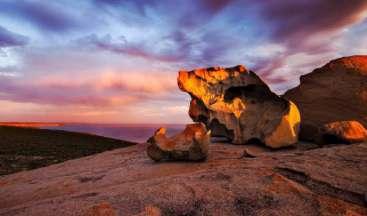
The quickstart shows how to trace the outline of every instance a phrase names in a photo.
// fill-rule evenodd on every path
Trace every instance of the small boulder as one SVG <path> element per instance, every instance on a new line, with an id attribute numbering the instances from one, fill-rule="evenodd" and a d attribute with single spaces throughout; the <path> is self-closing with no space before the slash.
<path id="1" fill-rule="evenodd" d="M 166 129 L 162 128 L 158 129 L 151 138 L 147 141 L 150 144 L 147 149 L 147 153 L 149 157 L 155 161 L 198 161 L 206 159 L 210 142 L 210 131 L 207 130 L 204 124 L 200 123 L 196 123 L 194 124 L 188 124 L 184 130 L 180 133 L 169 138 L 166 135 Z"/>
<path id="2" fill-rule="evenodd" d="M 334 122 L 323 125 L 324 126 L 319 129 L 319 133 L 316 141 L 319 143 L 323 144 L 342 143 L 354 143 L 363 142 L 367 140 L 367 131 L 363 126 L 362 124 L 357 121 L 336 121 L 338 122 Z"/>

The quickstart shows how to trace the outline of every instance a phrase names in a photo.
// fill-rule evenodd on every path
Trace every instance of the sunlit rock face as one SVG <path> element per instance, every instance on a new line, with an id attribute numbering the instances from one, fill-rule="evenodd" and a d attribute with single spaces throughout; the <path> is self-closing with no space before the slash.
<path id="1" fill-rule="evenodd" d="M 212 132 L 212 136 L 223 136 L 229 138 L 234 144 L 244 144 L 254 140 L 260 141 L 273 148 L 277 148 L 294 144 L 298 139 L 298 133 L 300 121 L 300 114 L 295 104 L 278 96 L 270 90 L 268 86 L 253 72 L 248 70 L 244 66 L 240 65 L 239 66 L 228 68 L 215 67 L 190 71 L 180 71 L 178 78 L 178 85 L 181 90 L 190 94 L 192 99 L 190 104 L 189 115 L 196 122 L 203 122 Z"/>
<path id="2" fill-rule="evenodd" d="M 204 160 L 208 154 L 208 150 L 210 142 L 210 131 L 207 130 L 204 124 L 200 123 L 196 123 L 194 124 L 188 124 L 184 130 L 180 133 L 172 137 L 168 138 L 166 135 L 166 129 L 162 128 L 158 129 L 152 137 L 148 141 L 149 145 L 147 149 L 147 153 L 150 158 L 156 161 L 178 161 L 182 160 L 187 161 L 197 161 Z"/>
<path id="3" fill-rule="evenodd" d="M 334 60 L 323 66 L 300 78 L 300 85 L 286 92 L 284 98 L 294 101 L 300 110 L 302 119 L 300 138 L 307 140 L 312 140 L 312 136 L 317 128 L 321 127 L 325 124 L 336 121 L 357 120 L 367 128 L 367 56 L 352 56 L 350 57 L 345 57 Z"/>
<path id="4" fill-rule="evenodd" d="M 315 140 L 322 144 L 339 143 L 355 143 L 367 141 L 367 130 L 357 121 L 339 121 L 335 122 L 332 122 L 324 125 L 319 129 L 319 133 L 317 139 Z"/>

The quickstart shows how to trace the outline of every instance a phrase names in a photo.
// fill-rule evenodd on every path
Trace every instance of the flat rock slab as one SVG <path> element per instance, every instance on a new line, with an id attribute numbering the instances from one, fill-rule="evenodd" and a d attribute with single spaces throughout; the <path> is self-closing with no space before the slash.
<path id="1" fill-rule="evenodd" d="M 276 151 L 270 151 L 257 146 L 230 145 L 217 143 L 210 146 L 208 161 L 199 163 L 184 162 L 154 163 L 145 154 L 146 144 L 142 144 L 65 162 L 47 167 L 0 177 L 0 215 L 141 215 L 348 215 L 367 215 L 366 203 L 367 185 L 367 143 L 334 146 L 308 150 L 304 146 Z M 245 156 L 250 153 L 251 157 Z"/>

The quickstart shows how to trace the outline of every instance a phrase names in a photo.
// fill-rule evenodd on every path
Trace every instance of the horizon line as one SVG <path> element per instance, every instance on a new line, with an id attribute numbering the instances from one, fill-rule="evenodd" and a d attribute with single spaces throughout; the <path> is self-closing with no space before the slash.
<path id="1" fill-rule="evenodd" d="M 0 127 L 2 123 L 3 124 L 97 124 L 122 125 L 126 124 L 133 125 L 155 125 L 159 124 L 166 125 L 177 125 L 195 123 L 193 122 L 189 122 L 171 123 L 166 123 L 162 122 L 154 123 L 131 123 L 127 122 L 123 123 L 119 123 L 113 122 L 115 123 L 103 122 L 72 122 L 56 121 L 52 121 L 48 122 L 44 121 L 0 121 Z"/>

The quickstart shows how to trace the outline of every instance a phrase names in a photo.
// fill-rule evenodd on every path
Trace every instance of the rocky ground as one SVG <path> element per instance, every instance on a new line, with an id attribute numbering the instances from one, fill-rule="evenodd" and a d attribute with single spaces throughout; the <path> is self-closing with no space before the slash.
<path id="1" fill-rule="evenodd" d="M 367 143 L 347 145 L 331 145 L 321 148 L 309 143 L 299 143 L 296 147 L 279 150 L 271 150 L 255 145 L 234 145 L 223 143 L 210 144 L 209 159 L 204 162 L 173 162 L 157 163 L 149 159 L 146 154 L 146 144 L 141 144 L 69 161 L 47 167 L 0 177 L 0 215 L 172 215 L 367 215 L 366 201 L 367 189 Z"/>

